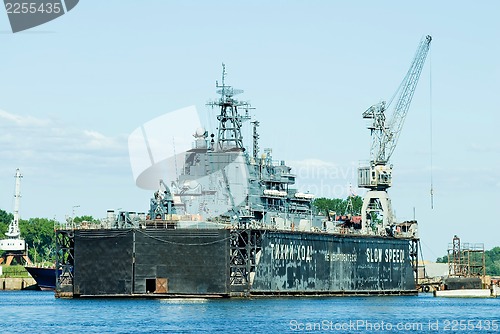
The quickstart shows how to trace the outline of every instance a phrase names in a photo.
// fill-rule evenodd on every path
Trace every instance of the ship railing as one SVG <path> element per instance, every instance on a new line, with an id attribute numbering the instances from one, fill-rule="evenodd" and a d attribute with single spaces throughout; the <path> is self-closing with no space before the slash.
<path id="1" fill-rule="evenodd" d="M 174 220 L 161 220 L 146 220 L 140 224 L 140 228 L 178 229 L 224 229 L 230 227 L 230 224 L 226 222 L 212 221 L 197 221 L 188 220 L 190 221 Z"/>
<path id="2" fill-rule="evenodd" d="M 115 224 L 104 219 L 99 222 L 90 223 L 86 222 L 74 224 L 60 224 L 55 228 L 58 230 L 78 230 L 101 229 L 147 228 L 164 229 L 223 229 L 242 228 L 242 226 L 237 224 L 232 224 L 228 221 L 186 220 L 142 220 L 138 222 L 137 226 L 119 227 Z M 307 228 L 300 228 L 301 231 L 330 234 L 351 235 L 376 235 L 376 233 L 367 233 L 356 229 L 334 225 L 326 225 L 326 227 L 311 226 Z M 267 224 L 254 221 L 245 226 L 245 228 L 265 229 L 287 231 L 298 231 L 300 227 L 289 224 L 284 224 L 280 226 L 273 224 Z M 416 227 L 409 229 L 395 229 L 393 236 L 397 238 L 417 238 L 418 235 Z"/>
<path id="3" fill-rule="evenodd" d="M 111 222 L 106 219 L 104 219 L 98 222 L 88 223 L 60 224 L 55 226 L 55 230 L 84 230 L 107 229 L 119 229 L 142 228 L 156 228 L 179 229 L 209 229 L 218 228 L 222 229 L 227 228 L 230 224 L 226 222 L 216 221 L 185 220 L 163 220 L 159 219 L 153 220 L 145 220 L 135 221 L 131 225 L 123 226 L 115 222 Z"/>
<path id="4" fill-rule="evenodd" d="M 109 229 L 113 228 L 112 224 L 109 223 L 105 221 L 100 221 L 98 222 L 87 223 L 89 222 L 76 223 L 68 224 L 69 223 L 59 224 L 55 226 L 55 230 L 79 230 L 100 229 Z"/>
<path id="5" fill-rule="evenodd" d="M 399 232 L 401 233 L 396 233 L 395 232 L 394 237 L 399 238 L 418 238 L 418 235 L 416 233 L 412 232 Z"/>
<path id="6" fill-rule="evenodd" d="M 362 232 L 362 230 L 337 226 L 327 225 L 326 227 L 310 226 L 309 227 L 300 229 L 299 226 L 295 225 L 284 224 L 279 226 L 275 224 L 267 224 L 255 222 L 249 225 L 248 227 L 258 229 L 263 229 L 279 231 L 295 231 L 310 232 L 327 234 L 338 235 L 375 235 L 375 233 L 368 234 Z M 237 226 L 233 226 L 233 228 L 237 228 Z"/>

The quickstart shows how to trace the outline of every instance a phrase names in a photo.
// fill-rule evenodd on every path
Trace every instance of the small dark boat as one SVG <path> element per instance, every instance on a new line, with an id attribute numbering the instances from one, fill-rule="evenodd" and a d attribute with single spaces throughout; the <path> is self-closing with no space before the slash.
<path id="1" fill-rule="evenodd" d="M 56 269 L 53 267 L 45 267 L 29 266 L 25 266 L 25 268 L 33 278 L 36 282 L 38 286 L 41 290 L 55 290 L 56 286 Z"/>

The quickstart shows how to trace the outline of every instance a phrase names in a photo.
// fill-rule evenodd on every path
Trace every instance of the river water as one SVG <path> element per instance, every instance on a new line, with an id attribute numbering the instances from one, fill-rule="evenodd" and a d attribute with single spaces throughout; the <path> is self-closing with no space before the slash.
<path id="1" fill-rule="evenodd" d="M 399 333 L 404 332 L 427 333 L 500 333 L 500 298 L 470 299 L 435 298 L 428 294 L 416 296 L 389 296 L 306 298 L 267 298 L 226 300 L 184 299 L 55 299 L 53 292 L 33 291 L 0 291 L 0 333 L 201 333 L 294 333 L 298 332 L 363 333 Z"/>

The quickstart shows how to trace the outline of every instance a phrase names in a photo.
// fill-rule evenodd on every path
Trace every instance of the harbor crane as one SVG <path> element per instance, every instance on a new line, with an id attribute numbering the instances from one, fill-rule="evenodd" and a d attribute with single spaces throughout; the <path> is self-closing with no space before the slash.
<path id="1" fill-rule="evenodd" d="M 432 39 L 428 34 L 421 41 L 408 71 L 401 84 L 389 103 L 383 101 L 370 107 L 362 114 L 363 118 L 373 120 L 368 127 L 372 135 L 371 156 L 369 166 L 359 166 L 358 171 L 358 186 L 368 189 L 363 201 L 362 212 L 362 229 L 375 228 L 383 230 L 395 224 L 395 220 L 387 190 L 392 184 L 392 166 L 388 163 L 395 149 L 419 79 Z M 390 108 L 394 100 L 395 102 L 390 120 L 386 118 L 386 113 Z M 381 224 L 377 224 L 374 220 L 381 220 Z"/>
<path id="2" fill-rule="evenodd" d="M 31 263 L 27 253 L 27 246 L 24 239 L 21 238 L 19 226 L 19 207 L 21 194 L 20 193 L 20 181 L 22 177 L 20 170 L 17 168 L 15 176 L 15 201 L 13 219 L 9 225 L 8 230 L 5 234 L 8 238 L 6 239 L 0 240 L 0 251 L 4 251 L 4 253 L 0 259 L 0 264 L 5 263 L 8 267 L 14 259 L 18 264 Z"/>

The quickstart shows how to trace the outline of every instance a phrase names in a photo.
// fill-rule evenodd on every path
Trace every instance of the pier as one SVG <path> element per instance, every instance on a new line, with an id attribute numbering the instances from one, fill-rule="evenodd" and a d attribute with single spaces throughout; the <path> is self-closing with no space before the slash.
<path id="1" fill-rule="evenodd" d="M 35 280 L 31 277 L 9 277 L 5 278 L 1 277 L 0 280 L 0 290 L 15 290 L 34 289 L 36 288 L 36 284 Z"/>

